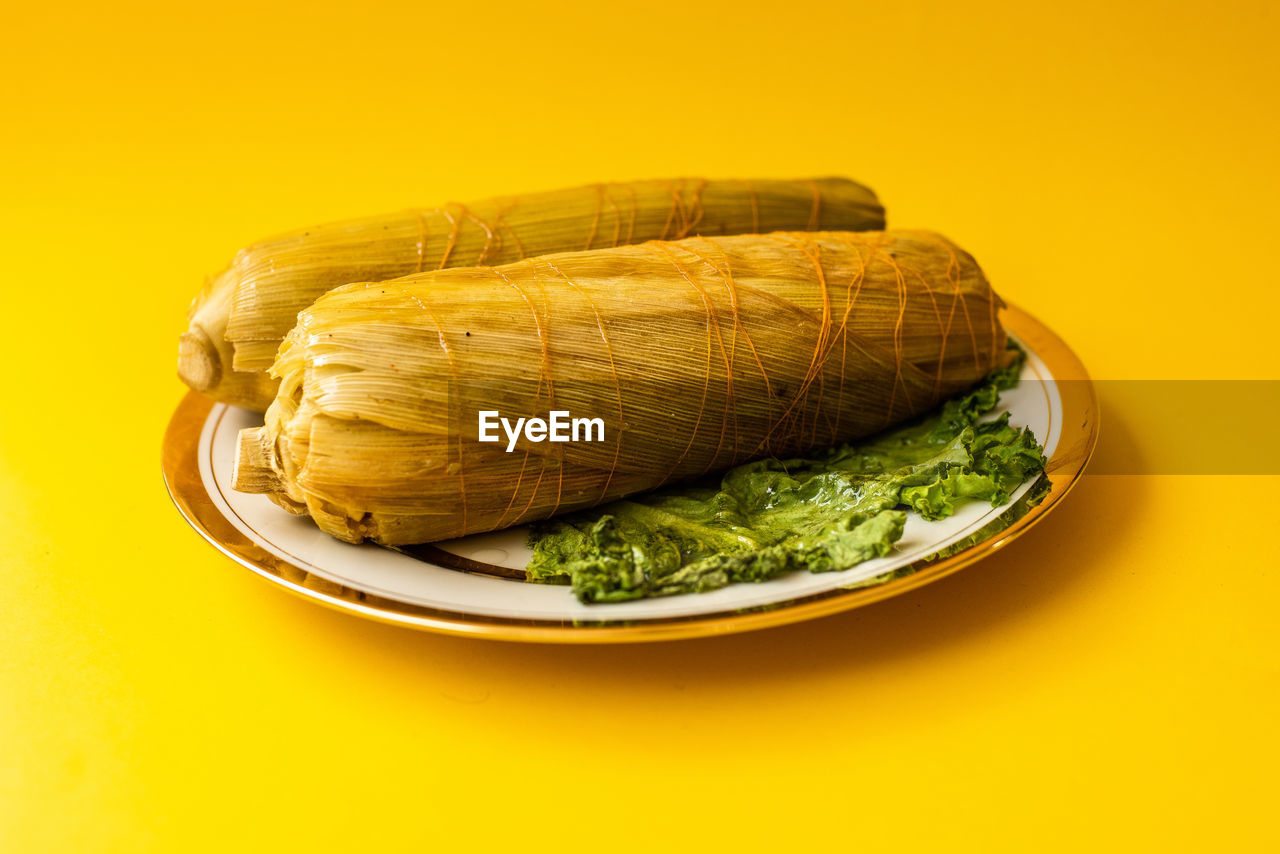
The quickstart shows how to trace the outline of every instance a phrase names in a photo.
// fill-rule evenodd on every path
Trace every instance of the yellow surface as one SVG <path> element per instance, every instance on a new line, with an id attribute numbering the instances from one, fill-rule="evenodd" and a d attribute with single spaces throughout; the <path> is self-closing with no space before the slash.
<path id="1" fill-rule="evenodd" d="M 976 253 L 1001 291 L 1062 333 L 1098 378 L 1276 378 L 1277 91 L 1277 13 L 1266 4 L 928 4 L 547 4 L 519 13 L 491 4 L 353 3 L 170 5 L 40 3 L 6 12 L 0 64 L 0 229 L 6 247 L 0 351 L 5 372 L 0 430 L 0 569 L 0 851 L 519 850 L 800 850 L 833 844 L 847 850 L 1273 850 L 1278 695 L 1276 477 L 1090 477 L 1041 526 L 988 561 L 921 591 L 856 612 L 752 635 L 628 648 L 536 647 L 421 635 L 325 611 L 271 588 L 200 541 L 170 505 L 159 478 L 159 437 L 183 390 L 173 375 L 176 336 L 194 288 L 243 242 L 299 224 L 423 203 L 600 180 L 696 173 L 732 176 L 847 173 L 876 187 L 896 224 L 939 227 Z M 1140 446 L 1118 402 L 1104 412 L 1102 448 Z"/>

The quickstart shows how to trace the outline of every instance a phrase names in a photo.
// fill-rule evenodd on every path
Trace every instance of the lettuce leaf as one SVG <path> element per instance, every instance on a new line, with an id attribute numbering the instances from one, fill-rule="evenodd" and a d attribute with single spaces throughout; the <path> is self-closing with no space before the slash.
<path id="1" fill-rule="evenodd" d="M 1019 352 L 1012 364 L 993 373 L 971 391 L 947 402 L 931 414 L 857 444 L 840 445 L 791 460 L 764 459 L 732 468 L 717 481 L 677 485 L 533 525 L 529 540 L 534 556 L 526 571 L 530 581 L 570 584 L 580 601 L 602 603 L 713 590 L 734 583 L 765 581 L 795 571 L 825 572 L 847 569 L 871 558 L 886 556 L 902 534 L 909 511 L 931 521 L 951 516 L 964 501 L 981 500 L 1003 506 L 1022 482 L 1043 472 L 1046 460 L 1031 430 L 1011 427 L 1007 412 L 992 420 L 981 420 L 997 407 L 1001 390 L 1015 386 L 1024 356 Z M 885 581 L 902 573 L 896 571 L 877 578 Z"/>

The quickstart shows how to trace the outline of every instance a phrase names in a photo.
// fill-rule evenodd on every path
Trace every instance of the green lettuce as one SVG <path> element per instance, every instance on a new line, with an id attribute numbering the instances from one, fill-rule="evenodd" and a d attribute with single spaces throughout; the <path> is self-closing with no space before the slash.
<path id="1" fill-rule="evenodd" d="M 998 406 L 1000 391 L 1015 386 L 1024 356 L 1019 352 L 1012 364 L 991 374 L 973 390 L 947 402 L 930 414 L 857 444 L 838 445 L 792 460 L 765 459 L 738 466 L 715 481 L 673 486 L 533 525 L 529 540 L 534 556 L 526 570 L 529 581 L 569 584 L 580 601 L 602 603 L 713 590 L 733 583 L 765 581 L 795 571 L 824 572 L 847 569 L 869 559 L 887 555 L 902 534 L 909 511 L 931 521 L 951 516 L 964 501 L 981 500 L 1002 506 L 1023 482 L 1043 472 L 1046 460 L 1031 430 L 1011 427 L 1007 413 L 990 420 L 981 420 Z M 878 576 L 875 582 L 900 575 L 899 571 Z"/>

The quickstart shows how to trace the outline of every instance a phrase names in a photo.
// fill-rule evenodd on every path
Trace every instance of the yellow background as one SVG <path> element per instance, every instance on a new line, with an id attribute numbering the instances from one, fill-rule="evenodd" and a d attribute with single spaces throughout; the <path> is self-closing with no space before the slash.
<path id="1" fill-rule="evenodd" d="M 783 850 L 830 845 L 852 850 L 1274 850 L 1279 663 L 1275 477 L 1090 477 L 1034 531 L 985 562 L 928 588 L 860 611 L 757 634 L 636 647 L 560 648 L 455 639 L 391 628 L 330 612 L 271 588 L 206 545 L 171 507 L 158 474 L 161 431 L 184 390 L 174 376 L 175 340 L 194 289 L 242 243 L 295 225 L 454 199 L 630 177 L 848 174 L 875 187 L 895 224 L 940 228 L 974 252 L 1005 296 L 1050 323 L 1100 378 L 1277 378 L 1277 13 L 1265 3 L 1075 4 L 549 3 L 521 11 L 495 3 L 27 4 L 6 13 L 0 55 L 0 232 L 4 242 L 0 401 L 0 849 L 5 851 L 512 850 Z M 1105 398 L 1102 449 L 1143 442 Z"/>

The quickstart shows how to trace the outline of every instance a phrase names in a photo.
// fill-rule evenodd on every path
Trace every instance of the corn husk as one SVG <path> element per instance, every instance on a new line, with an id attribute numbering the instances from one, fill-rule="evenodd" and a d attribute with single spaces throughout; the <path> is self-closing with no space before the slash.
<path id="1" fill-rule="evenodd" d="M 682 240 L 542 257 L 496 268 L 463 268 L 335 289 L 302 313 L 273 370 L 283 381 L 262 428 L 242 432 L 235 488 L 270 495 L 281 507 L 310 514 L 321 528 L 342 540 L 405 544 L 438 540 L 548 517 L 769 455 L 784 457 L 869 434 L 926 410 L 977 382 L 1005 358 L 1005 335 L 996 313 L 1002 304 L 971 257 L 941 236 L 915 232 L 801 232 Z M 479 410 L 499 411 L 503 417 L 546 417 L 552 409 L 605 420 L 604 442 L 520 442 L 479 443 Z"/>
<path id="2" fill-rule="evenodd" d="M 296 323 L 297 313 L 331 288 L 352 282 L 376 281 L 453 266 L 498 265 L 536 255 L 639 243 L 647 240 L 792 229 L 883 229 L 884 211 L 872 191 L 847 179 L 829 178 L 816 180 L 758 181 L 687 179 L 600 184 L 546 193 L 498 198 L 470 204 L 451 203 L 433 210 L 412 210 L 309 228 L 256 244 L 238 253 L 230 268 L 210 281 L 192 306 L 188 331 L 179 338 L 179 375 L 192 387 L 222 401 L 261 411 L 270 403 L 277 383 L 266 375 L 283 338 Z"/>

